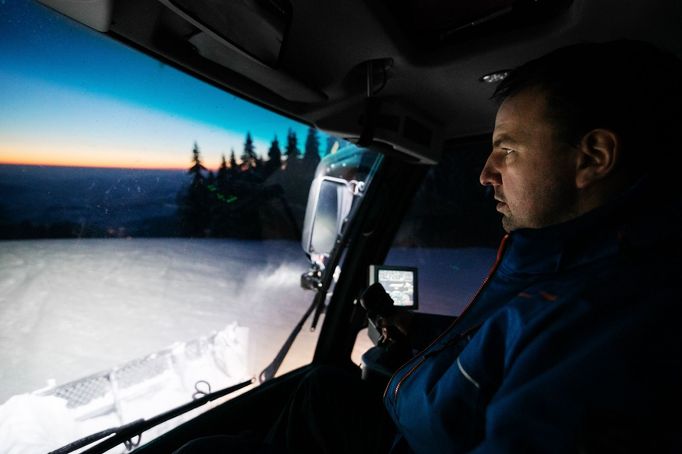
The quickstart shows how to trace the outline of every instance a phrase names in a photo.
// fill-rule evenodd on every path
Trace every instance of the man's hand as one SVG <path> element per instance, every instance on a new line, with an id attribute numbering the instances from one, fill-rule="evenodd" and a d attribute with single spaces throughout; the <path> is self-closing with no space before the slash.
<path id="1" fill-rule="evenodd" d="M 407 310 L 395 307 L 392 299 L 380 283 L 374 283 L 365 290 L 360 298 L 360 302 L 362 306 L 367 312 L 368 317 L 376 327 L 383 337 L 380 343 L 384 343 L 388 341 L 395 341 L 400 337 L 406 337 L 413 317 L 413 313 Z"/>

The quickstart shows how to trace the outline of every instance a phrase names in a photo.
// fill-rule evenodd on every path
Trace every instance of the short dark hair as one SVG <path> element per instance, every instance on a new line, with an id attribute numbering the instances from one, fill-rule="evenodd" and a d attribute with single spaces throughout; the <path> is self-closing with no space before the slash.
<path id="1" fill-rule="evenodd" d="M 679 160 L 682 149 L 675 144 L 680 142 L 678 130 L 682 128 L 682 62 L 674 55 L 645 42 L 622 40 L 604 43 L 583 43 L 562 48 L 515 68 L 496 88 L 493 97 L 498 103 L 527 89 L 540 89 L 547 97 L 548 114 L 555 125 L 559 140 L 576 145 L 589 130 L 600 128 L 612 130 L 622 138 L 624 163 L 636 176 L 655 169 L 649 164 L 666 164 L 653 158 L 668 153 L 668 157 Z"/>

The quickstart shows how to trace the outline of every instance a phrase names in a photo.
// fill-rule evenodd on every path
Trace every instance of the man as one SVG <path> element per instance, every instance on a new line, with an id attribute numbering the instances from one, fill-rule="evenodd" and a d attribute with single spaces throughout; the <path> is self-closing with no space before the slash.
<path id="1" fill-rule="evenodd" d="M 494 97 L 500 101 L 492 141 L 494 145 L 479 179 L 493 189 L 506 235 L 497 262 L 482 291 L 452 327 L 393 376 L 383 398 L 401 436 L 391 452 L 682 452 L 682 342 L 679 228 L 680 222 L 679 144 L 676 136 L 680 123 L 682 73 L 679 60 L 643 43 L 625 41 L 602 44 L 581 44 L 562 49 L 517 68 L 497 89 Z"/>
<path id="2" fill-rule="evenodd" d="M 680 227 L 679 151 L 677 129 L 682 123 L 682 70 L 677 59 L 643 43 L 623 41 L 603 44 L 583 44 L 564 48 L 519 67 L 497 88 L 495 96 L 501 103 L 495 122 L 492 150 L 479 179 L 482 184 L 492 188 L 507 236 L 499 250 L 498 260 L 481 291 L 456 322 L 428 347 L 396 372 L 387 386 L 383 400 L 398 432 L 391 453 L 471 453 L 682 452 L 682 336 L 679 233 Z M 301 384 L 261 452 L 379 452 L 383 415 L 370 405 L 372 392 L 347 373 L 321 368 Z M 415 330 L 405 313 L 375 314 L 384 332 Z M 333 417 L 339 408 L 354 412 L 353 416 Z"/>

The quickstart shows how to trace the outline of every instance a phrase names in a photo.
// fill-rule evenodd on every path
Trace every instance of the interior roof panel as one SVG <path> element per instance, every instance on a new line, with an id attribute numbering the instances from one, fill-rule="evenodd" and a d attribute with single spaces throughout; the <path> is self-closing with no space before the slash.
<path id="1" fill-rule="evenodd" d="M 678 0 L 655 0 L 623 2 L 618 0 L 573 0 L 569 8 L 546 23 L 519 30 L 497 30 L 485 36 L 471 37 L 429 50 L 420 50 L 406 35 L 390 12 L 377 0 L 291 0 L 293 11 L 292 22 L 285 40 L 278 70 L 269 72 L 247 65 L 211 62 L 191 52 L 189 41 L 193 26 L 177 18 L 156 0 L 100 0 L 114 3 L 112 31 L 113 35 L 163 57 L 221 87 L 304 122 L 336 126 L 339 131 L 358 134 L 361 127 L 357 121 L 341 122 L 342 113 L 351 110 L 361 113 L 366 89 L 360 67 L 370 59 L 391 59 L 385 86 L 378 96 L 399 101 L 443 125 L 442 140 L 486 132 L 492 128 L 495 107 L 489 100 L 493 87 L 478 81 L 482 75 L 492 71 L 509 68 L 561 46 L 580 41 L 601 41 L 620 38 L 644 39 L 682 55 L 682 3 Z M 271 87 L 282 87 L 278 78 L 287 78 L 321 94 L 321 98 L 315 101 L 298 100 L 289 93 L 279 93 Z M 168 42 L 178 43 L 176 47 L 169 46 Z M 70 0 L 49 0 L 53 3 Z M 159 39 L 161 28 L 165 34 Z"/>

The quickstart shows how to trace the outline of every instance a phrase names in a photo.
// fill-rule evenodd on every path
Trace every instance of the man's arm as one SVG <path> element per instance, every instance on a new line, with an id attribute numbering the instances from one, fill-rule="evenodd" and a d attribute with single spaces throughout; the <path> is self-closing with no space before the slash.
<path id="1" fill-rule="evenodd" d="M 485 438 L 473 453 L 525 452 L 671 452 L 682 447 L 682 420 L 678 411 L 681 401 L 682 355 L 676 318 L 664 310 L 642 302 L 634 309 L 584 313 L 565 323 L 557 322 L 557 326 L 514 339 L 514 331 L 507 331 L 504 358 L 505 366 L 499 387 L 492 396 L 485 412 Z M 467 357 L 468 348 L 459 357 L 465 368 L 474 358 Z M 485 346 L 479 346 L 478 351 L 490 350 Z M 672 295 L 659 295 L 671 301 Z M 513 329 L 508 318 L 506 329 Z"/>

